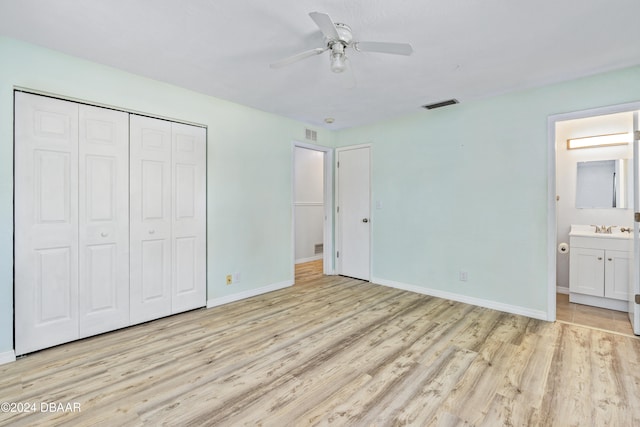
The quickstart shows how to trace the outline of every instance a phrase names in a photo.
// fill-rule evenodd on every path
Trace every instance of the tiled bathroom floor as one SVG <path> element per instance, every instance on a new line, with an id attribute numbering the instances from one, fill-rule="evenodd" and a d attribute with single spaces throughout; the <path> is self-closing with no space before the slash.
<path id="1" fill-rule="evenodd" d="M 629 322 L 628 313 L 573 303 L 569 302 L 569 295 L 557 293 L 556 300 L 557 309 L 556 316 L 557 320 L 606 330 L 624 334 L 634 336 L 630 321 Z"/>

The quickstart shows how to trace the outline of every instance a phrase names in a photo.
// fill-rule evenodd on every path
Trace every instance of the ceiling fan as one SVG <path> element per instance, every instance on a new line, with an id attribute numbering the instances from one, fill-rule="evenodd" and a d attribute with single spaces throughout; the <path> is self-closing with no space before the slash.
<path id="1" fill-rule="evenodd" d="M 270 68 L 280 68 L 312 56 L 321 54 L 326 51 L 330 51 L 331 70 L 336 73 L 342 73 L 347 67 L 347 62 L 346 50 L 352 48 L 357 51 L 383 53 L 401 55 L 411 55 L 413 50 L 410 44 L 406 43 L 377 42 L 365 41 L 354 41 L 352 35 L 351 29 L 348 25 L 340 23 L 334 23 L 330 16 L 324 13 L 316 12 L 311 12 L 309 15 L 319 28 L 324 36 L 324 46 L 302 52 L 270 64 Z"/>

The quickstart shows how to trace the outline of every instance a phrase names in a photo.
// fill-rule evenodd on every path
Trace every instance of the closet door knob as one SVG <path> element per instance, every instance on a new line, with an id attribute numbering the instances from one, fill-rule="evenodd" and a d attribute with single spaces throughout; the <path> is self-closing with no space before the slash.
<path id="1" fill-rule="evenodd" d="M 601 257 L 596 258 L 599 260 L 600 260 L 604 259 Z"/>
<path id="2" fill-rule="evenodd" d="M 608 258 L 608 261 L 612 261 L 612 258 Z"/>
<path id="3" fill-rule="evenodd" d="M 368 218 L 365 218 L 363 219 L 362 220 L 363 223 L 368 223 L 369 219 L 368 221 Z"/>
<path id="4" fill-rule="evenodd" d="M 154 234 L 155 232 L 154 228 L 153 230 L 152 228 L 150 231 L 149 229 L 149 234 Z"/>
<path id="5" fill-rule="evenodd" d="M 101 237 L 106 237 L 110 234 L 108 232 L 101 232 Z"/>

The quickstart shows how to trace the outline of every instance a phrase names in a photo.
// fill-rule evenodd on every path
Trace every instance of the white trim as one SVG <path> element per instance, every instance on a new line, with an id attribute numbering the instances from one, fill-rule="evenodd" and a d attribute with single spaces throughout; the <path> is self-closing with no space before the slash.
<path id="1" fill-rule="evenodd" d="M 547 233 L 548 244 L 547 251 L 547 263 L 548 267 L 547 274 L 547 321 L 556 321 L 556 296 L 557 266 L 556 253 L 557 231 L 556 171 L 556 157 L 555 124 L 557 120 L 550 116 L 547 123 L 548 135 L 548 142 L 547 165 L 548 172 L 547 221 L 548 226 Z"/>
<path id="2" fill-rule="evenodd" d="M 222 297 L 210 299 L 207 302 L 207 308 L 210 308 L 234 302 L 271 292 L 283 289 L 292 286 L 295 282 L 292 280 L 285 281 L 269 285 L 259 288 L 253 289 L 230 295 Z"/>
<path id="3" fill-rule="evenodd" d="M 19 86 L 14 86 L 14 91 L 16 91 L 58 99 L 103 108 L 154 118 L 189 125 L 203 128 L 207 128 L 208 126 L 204 124 L 171 117 L 163 116 L 126 108 L 109 104 L 101 103 L 95 101 L 63 95 L 57 93 Z"/>
<path id="4" fill-rule="evenodd" d="M 366 148 L 371 148 L 372 144 L 370 143 L 364 143 L 362 144 L 354 145 L 344 146 L 337 148 L 336 151 L 345 151 L 357 149 Z"/>
<path id="5" fill-rule="evenodd" d="M 324 206 L 324 203 L 320 202 L 294 202 L 294 205 L 297 206 L 304 206 L 319 207 Z"/>
<path id="6" fill-rule="evenodd" d="M 372 283 L 416 293 L 460 302 L 514 314 L 542 320 L 547 320 L 549 314 L 540 310 L 533 310 L 528 308 L 472 297 L 465 295 L 414 285 L 406 284 L 394 281 L 378 278 L 372 278 Z"/>
<path id="7" fill-rule="evenodd" d="M 587 305 L 597 307 L 624 312 L 628 312 L 628 301 L 624 300 L 620 300 L 589 295 L 576 293 L 571 293 L 568 300 L 572 303 Z"/>
<path id="8" fill-rule="evenodd" d="M 569 292 L 569 287 L 561 286 L 557 286 L 556 289 L 556 293 L 564 294 L 568 295 L 570 291 Z"/>
<path id="9" fill-rule="evenodd" d="M 547 136 L 548 140 L 547 167 L 548 172 L 547 221 L 548 226 L 547 233 L 547 258 L 548 262 L 547 279 L 547 320 L 552 321 L 556 321 L 556 272 L 557 268 L 556 261 L 557 228 L 556 217 L 557 213 L 556 192 L 556 155 L 555 126 L 557 122 L 618 113 L 635 111 L 640 110 L 640 101 L 622 104 L 602 107 L 572 112 L 550 115 L 547 120 Z"/>
<path id="10" fill-rule="evenodd" d="M 319 254 L 314 256 L 295 260 L 295 264 L 299 264 L 313 261 L 322 260 L 323 258 L 323 254 Z"/>
<path id="11" fill-rule="evenodd" d="M 14 362 L 16 361 L 15 352 L 12 350 L 0 353 L 0 365 L 9 363 Z"/>
<path id="12" fill-rule="evenodd" d="M 335 275 L 334 262 L 334 189 L 334 148 L 302 142 L 293 140 L 291 148 L 291 207 L 292 211 L 291 232 L 291 277 L 295 279 L 295 264 L 299 262 L 295 258 L 295 206 L 324 206 L 324 210 L 325 222 L 323 230 L 323 274 L 328 275 Z M 295 202 L 295 149 L 296 147 L 319 151 L 324 153 L 324 188 L 323 203 L 317 203 Z"/>

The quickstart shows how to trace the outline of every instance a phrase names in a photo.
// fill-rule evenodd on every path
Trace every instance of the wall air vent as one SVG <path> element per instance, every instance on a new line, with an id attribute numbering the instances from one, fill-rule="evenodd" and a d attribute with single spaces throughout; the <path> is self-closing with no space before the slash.
<path id="1" fill-rule="evenodd" d="M 314 247 L 314 254 L 322 254 L 323 252 L 323 244 L 321 243 L 319 244 L 315 244 Z"/>
<path id="2" fill-rule="evenodd" d="M 314 141 L 314 142 L 317 141 L 317 131 L 316 131 L 309 129 L 305 129 L 305 137 L 307 140 Z"/>
<path id="3" fill-rule="evenodd" d="M 451 100 L 447 100 L 431 104 L 425 105 L 422 107 L 429 110 L 443 107 L 451 105 L 458 104 L 459 102 L 458 100 L 454 99 L 449 99 Z"/>

